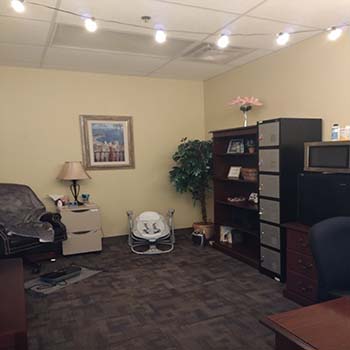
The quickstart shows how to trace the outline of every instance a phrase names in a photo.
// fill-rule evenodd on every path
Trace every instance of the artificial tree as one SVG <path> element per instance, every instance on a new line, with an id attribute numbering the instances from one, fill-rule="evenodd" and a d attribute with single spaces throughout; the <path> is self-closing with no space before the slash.
<path id="1" fill-rule="evenodd" d="M 201 208 L 201 213 L 203 224 L 208 224 L 206 197 L 210 188 L 212 176 L 213 168 L 212 145 L 212 141 L 190 140 L 183 138 L 172 158 L 176 163 L 169 173 L 171 183 L 175 185 L 176 191 L 181 193 L 188 192 L 192 193 L 191 194 L 195 205 L 199 201 Z"/>

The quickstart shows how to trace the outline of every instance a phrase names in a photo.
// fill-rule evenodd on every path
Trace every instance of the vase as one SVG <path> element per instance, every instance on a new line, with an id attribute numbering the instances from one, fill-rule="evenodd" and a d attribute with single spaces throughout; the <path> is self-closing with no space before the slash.
<path id="1" fill-rule="evenodd" d="M 247 127 L 248 125 L 248 116 L 247 112 L 244 112 L 244 127 Z"/>

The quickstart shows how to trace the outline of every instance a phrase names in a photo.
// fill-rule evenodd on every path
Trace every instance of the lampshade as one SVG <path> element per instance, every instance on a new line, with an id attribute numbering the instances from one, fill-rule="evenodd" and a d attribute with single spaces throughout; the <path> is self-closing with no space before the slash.
<path id="1" fill-rule="evenodd" d="M 57 179 L 64 180 L 79 180 L 90 179 L 91 177 L 87 174 L 80 161 L 69 161 L 65 162 L 57 178 Z"/>

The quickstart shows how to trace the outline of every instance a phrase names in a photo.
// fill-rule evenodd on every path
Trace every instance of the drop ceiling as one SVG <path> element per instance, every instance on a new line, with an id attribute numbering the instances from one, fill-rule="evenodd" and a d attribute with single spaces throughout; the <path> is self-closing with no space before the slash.
<path id="1" fill-rule="evenodd" d="M 321 29 L 350 22 L 350 0 L 127 0 L 35 0 L 39 3 L 97 17 L 136 24 L 143 24 L 140 18 L 144 15 L 151 16 L 150 27 L 160 24 L 167 28 L 180 29 L 189 32 L 202 32 L 211 34 L 177 33 L 168 33 L 168 41 L 162 45 L 155 43 L 152 30 L 126 26 L 119 24 L 99 22 L 99 30 L 95 33 L 89 33 L 85 30 L 81 19 L 65 13 L 58 13 L 47 9 L 26 5 L 26 12 L 22 14 L 15 13 L 10 6 L 10 0 L 0 0 L 0 65 L 4 65 L 60 69 L 115 74 L 146 76 L 165 78 L 205 80 L 281 49 L 270 36 L 232 36 L 229 48 L 219 51 L 214 44 L 218 36 L 223 31 L 233 33 L 276 33 L 284 31 Z M 293 35 L 287 46 L 314 36 L 315 32 Z"/>

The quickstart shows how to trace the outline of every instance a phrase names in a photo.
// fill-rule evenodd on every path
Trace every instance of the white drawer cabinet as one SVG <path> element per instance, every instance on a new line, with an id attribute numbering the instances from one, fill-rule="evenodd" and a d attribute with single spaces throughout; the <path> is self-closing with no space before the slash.
<path id="1" fill-rule="evenodd" d="M 63 255 L 68 255 L 91 252 L 100 251 L 102 250 L 102 232 L 100 214 L 99 208 L 94 203 L 77 207 L 64 207 L 59 210 L 62 217 L 62 221 L 65 225 L 67 229 L 67 240 L 63 242 Z"/>

